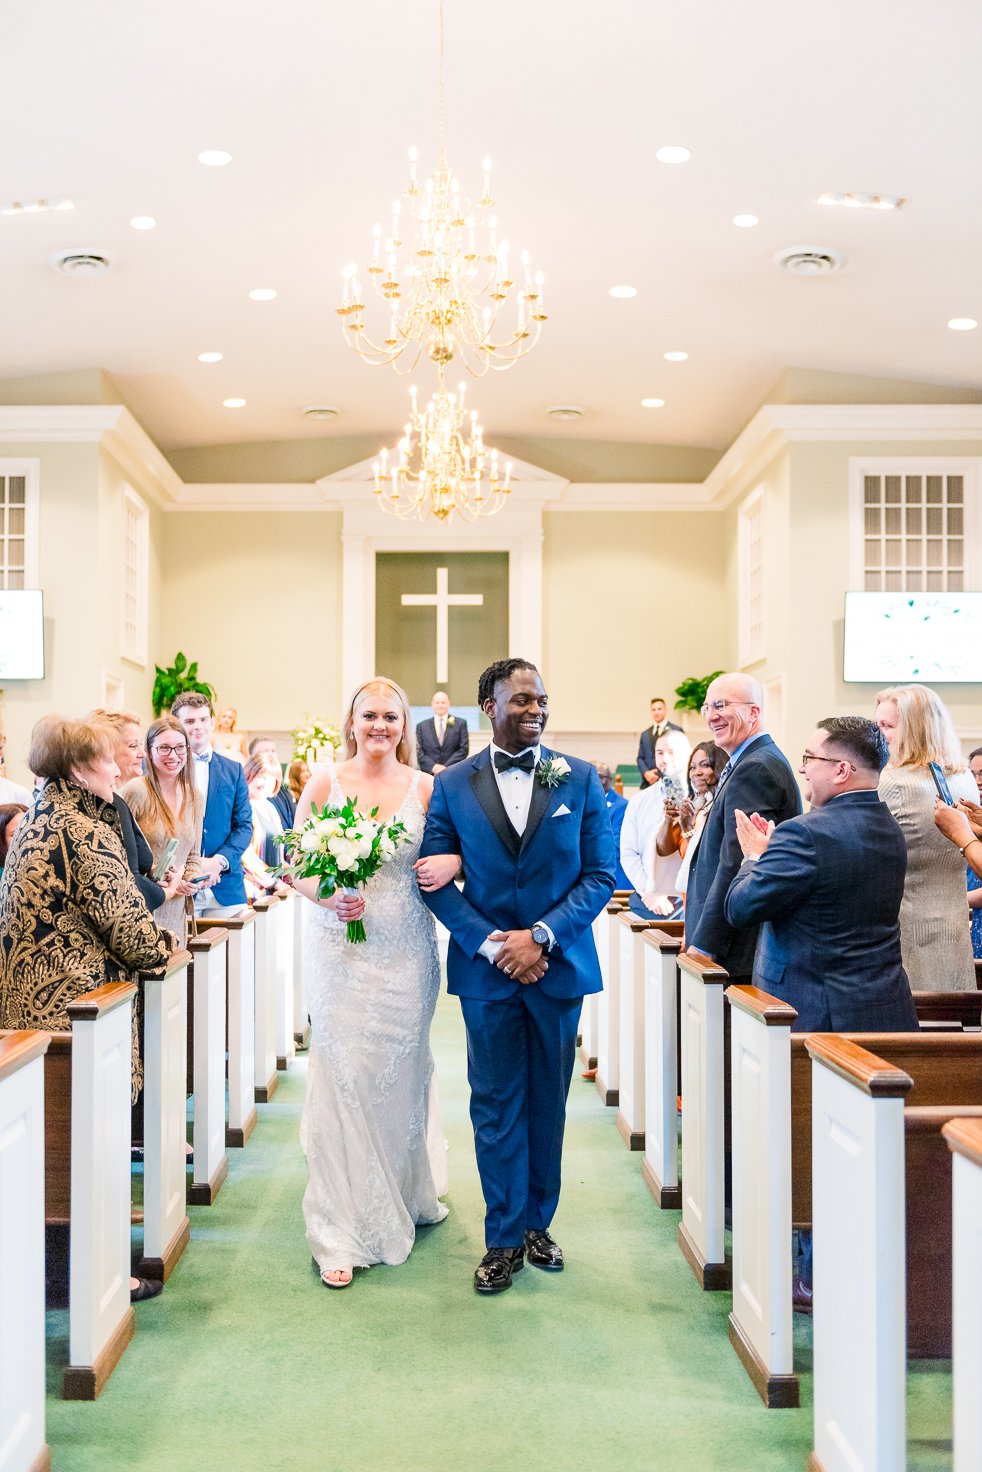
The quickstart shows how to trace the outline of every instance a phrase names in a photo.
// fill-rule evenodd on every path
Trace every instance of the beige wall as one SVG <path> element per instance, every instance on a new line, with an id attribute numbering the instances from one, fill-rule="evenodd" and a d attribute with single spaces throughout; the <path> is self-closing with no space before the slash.
<path id="1" fill-rule="evenodd" d="M 305 712 L 336 719 L 341 707 L 340 591 L 341 579 L 340 514 L 331 513 L 175 513 L 163 517 L 162 562 L 162 606 L 155 660 L 170 665 L 178 650 L 199 661 L 201 677 L 216 686 L 219 701 L 238 706 L 242 729 L 288 730 L 298 724 Z"/>
<path id="2" fill-rule="evenodd" d="M 671 705 L 675 688 L 684 677 L 704 675 L 726 662 L 731 640 L 725 615 L 727 554 L 724 542 L 724 517 L 717 513 L 584 513 L 548 513 L 545 518 L 544 571 L 544 672 L 550 693 L 553 725 L 559 731 L 641 731 L 652 695 L 663 694 Z"/>

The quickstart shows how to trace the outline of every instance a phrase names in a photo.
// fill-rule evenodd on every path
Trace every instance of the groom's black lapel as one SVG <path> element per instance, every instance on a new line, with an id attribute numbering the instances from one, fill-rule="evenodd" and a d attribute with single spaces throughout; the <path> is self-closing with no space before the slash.
<path id="1" fill-rule="evenodd" d="M 533 779 L 533 788 L 527 821 L 521 843 L 522 851 L 526 848 L 533 837 L 548 807 L 553 791 L 540 781 L 537 767 Z M 552 754 L 542 747 L 540 751 L 540 761 L 549 760 Z"/>
<path id="2" fill-rule="evenodd" d="M 485 760 L 479 761 L 469 779 L 474 793 L 493 828 L 508 852 L 514 857 L 518 856 L 521 846 L 520 837 L 508 819 L 490 761 L 490 752 L 485 752 Z"/>

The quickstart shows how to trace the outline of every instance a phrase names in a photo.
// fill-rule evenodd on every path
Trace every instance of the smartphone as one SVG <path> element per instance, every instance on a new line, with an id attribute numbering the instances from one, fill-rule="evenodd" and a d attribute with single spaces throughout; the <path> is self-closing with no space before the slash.
<path id="1" fill-rule="evenodd" d="M 941 766 L 936 762 L 929 762 L 929 767 L 939 798 L 949 806 L 955 806 L 955 802 L 951 793 L 949 785 Z"/>
<path id="2" fill-rule="evenodd" d="M 663 778 L 663 787 L 665 799 L 679 806 L 687 795 L 686 787 L 684 781 L 678 776 L 666 774 Z"/>
<path id="3" fill-rule="evenodd" d="M 159 859 L 151 873 L 151 878 L 156 882 L 160 883 L 163 879 L 171 865 L 173 859 L 178 847 L 178 840 L 174 838 L 169 838 L 166 843 Z"/>

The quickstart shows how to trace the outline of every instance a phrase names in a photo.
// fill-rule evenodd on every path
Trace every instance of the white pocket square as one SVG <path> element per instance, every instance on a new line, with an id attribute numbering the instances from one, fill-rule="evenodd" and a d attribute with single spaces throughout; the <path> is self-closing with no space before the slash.
<path id="1" fill-rule="evenodd" d="M 571 810 L 563 803 L 551 816 L 554 818 L 566 815 L 569 815 Z"/>

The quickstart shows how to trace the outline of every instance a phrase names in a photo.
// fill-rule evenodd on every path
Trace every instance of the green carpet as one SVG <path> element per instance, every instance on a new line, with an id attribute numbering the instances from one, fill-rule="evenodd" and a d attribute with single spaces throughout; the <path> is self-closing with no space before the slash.
<path id="1" fill-rule="evenodd" d="M 727 1341 L 728 1294 L 701 1294 L 675 1245 L 677 1213 L 657 1211 L 640 1178 L 640 1156 L 628 1154 L 593 1087 L 574 1078 L 565 1161 L 565 1186 L 555 1231 L 567 1254 L 567 1271 L 555 1276 L 525 1269 L 510 1292 L 488 1301 L 473 1293 L 470 1276 L 483 1251 L 482 1206 L 467 1115 L 463 1033 L 455 1000 L 443 998 L 433 1028 L 446 1132 L 450 1141 L 450 1218 L 422 1233 L 407 1265 L 359 1273 L 350 1289 L 333 1294 L 320 1285 L 306 1248 L 300 1206 L 306 1172 L 297 1141 L 306 1063 L 296 1063 L 261 1116 L 248 1148 L 232 1153 L 229 1179 L 213 1208 L 191 1208 L 192 1242 L 160 1299 L 137 1308 L 138 1332 L 98 1403 L 66 1403 L 54 1398 L 64 1341 L 49 1339 L 48 1433 L 56 1472 L 214 1472 L 568 1472 L 590 1466 L 605 1472 L 757 1472 L 803 1468 L 811 1445 L 810 1379 L 801 1411 L 765 1411 Z M 910 1376 L 911 1472 L 935 1472 L 950 1465 L 950 1378 L 945 1365 Z M 796 1320 L 803 1364 L 810 1356 L 810 1324 Z"/>

